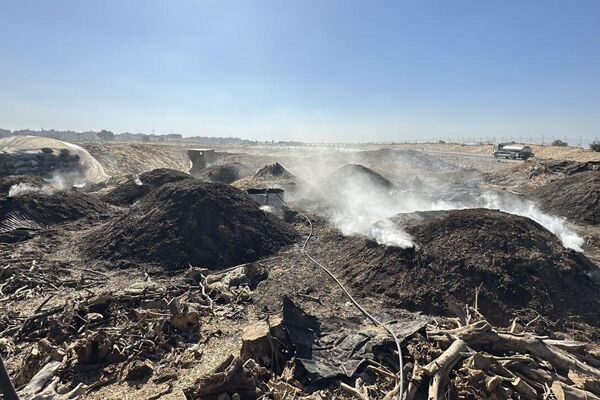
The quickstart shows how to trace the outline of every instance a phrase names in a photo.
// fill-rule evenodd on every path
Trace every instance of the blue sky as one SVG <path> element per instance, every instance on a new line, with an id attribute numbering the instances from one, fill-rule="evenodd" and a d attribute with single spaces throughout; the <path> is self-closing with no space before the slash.
<path id="1" fill-rule="evenodd" d="M 436 137 L 537 136 L 593 139 L 600 136 L 600 1 L 455 0 L 339 1 L 316 0 L 290 1 L 218 1 L 0 0 L 0 128 L 32 128 L 175 133 L 283 140 L 332 141 L 405 140 Z"/>

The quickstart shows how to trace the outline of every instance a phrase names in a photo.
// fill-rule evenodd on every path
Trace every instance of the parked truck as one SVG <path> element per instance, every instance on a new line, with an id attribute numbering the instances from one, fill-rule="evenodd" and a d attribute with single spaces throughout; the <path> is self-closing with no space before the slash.
<path id="1" fill-rule="evenodd" d="M 512 143 L 501 143 L 494 147 L 493 157 L 498 158 L 519 159 L 526 160 L 529 158 L 534 156 L 533 149 L 529 146 L 520 144 Z"/>

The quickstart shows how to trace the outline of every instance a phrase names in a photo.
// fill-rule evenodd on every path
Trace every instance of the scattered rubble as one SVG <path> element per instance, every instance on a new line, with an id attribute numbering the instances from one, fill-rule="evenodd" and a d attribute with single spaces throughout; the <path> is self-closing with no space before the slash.
<path id="1" fill-rule="evenodd" d="M 180 171 L 166 168 L 156 169 L 133 176 L 104 195 L 103 200 L 109 203 L 120 206 L 128 206 L 139 200 L 155 189 L 167 183 L 176 182 L 187 179 L 192 179 L 191 175 Z"/>
<path id="2" fill-rule="evenodd" d="M 144 198 L 126 214 L 110 221 L 85 237 L 82 248 L 89 257 L 132 263 L 142 262 L 178 269 L 185 268 L 189 265 L 211 268 L 221 268 L 252 261 L 269 254 L 295 240 L 296 235 L 293 229 L 275 217 L 260 210 L 258 205 L 248 195 L 229 185 L 204 182 L 194 179 L 186 179 L 178 182 L 165 184 Z"/>

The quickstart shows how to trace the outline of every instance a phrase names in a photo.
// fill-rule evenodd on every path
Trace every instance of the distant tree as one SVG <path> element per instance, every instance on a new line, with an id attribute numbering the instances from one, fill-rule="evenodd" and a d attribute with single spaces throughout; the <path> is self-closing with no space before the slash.
<path id="1" fill-rule="evenodd" d="M 103 130 L 96 135 L 103 141 L 113 141 L 115 136 L 113 132 L 105 130 Z"/>
<path id="2" fill-rule="evenodd" d="M 592 141 L 589 146 L 590 146 L 590 149 L 596 152 L 600 152 L 600 141 L 599 139 L 595 139 L 597 140 Z"/>
<path id="3" fill-rule="evenodd" d="M 564 141 L 557 139 L 558 140 L 554 140 L 551 144 L 551 146 L 562 147 L 567 147 L 568 145 L 568 143 Z"/>

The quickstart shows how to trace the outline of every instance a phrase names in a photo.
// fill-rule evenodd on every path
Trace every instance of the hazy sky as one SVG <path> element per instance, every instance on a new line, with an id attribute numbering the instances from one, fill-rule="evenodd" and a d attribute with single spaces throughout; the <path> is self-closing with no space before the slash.
<path id="1" fill-rule="evenodd" d="M 290 1 L 241 1 L 0 0 L 0 128 L 101 130 L 236 136 L 245 138 L 344 141 L 395 140 L 449 136 L 542 135 L 592 138 L 600 136 L 600 0 L 502 0 Z"/>

